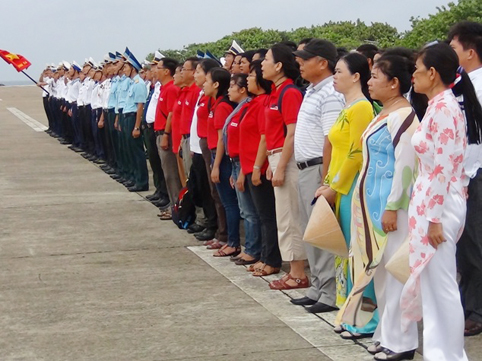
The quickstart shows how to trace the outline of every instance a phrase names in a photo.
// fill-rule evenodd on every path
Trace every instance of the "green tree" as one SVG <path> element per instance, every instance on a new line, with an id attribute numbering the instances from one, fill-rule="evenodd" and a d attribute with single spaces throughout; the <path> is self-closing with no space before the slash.
<path id="1" fill-rule="evenodd" d="M 402 35 L 398 44 L 399 45 L 414 49 L 418 49 L 426 43 L 435 40 L 444 40 L 451 26 L 456 23 L 465 20 L 482 22 L 482 1 L 478 0 L 459 0 L 458 4 L 451 2 L 447 6 L 437 7 L 437 13 L 429 16 L 424 19 L 417 17 L 410 18 L 412 29 Z"/>
<path id="2" fill-rule="evenodd" d="M 272 29 L 264 30 L 258 27 L 242 30 L 223 37 L 217 41 L 211 42 L 190 44 L 179 50 L 172 49 L 160 50 L 164 55 L 182 60 L 195 55 L 197 50 L 204 51 L 208 50 L 220 58 L 230 46 L 234 39 L 246 50 L 252 49 L 267 48 L 278 42 L 289 40 L 297 42 L 304 38 L 314 37 L 330 40 L 339 47 L 345 47 L 350 50 L 366 42 L 372 43 L 381 48 L 391 47 L 396 45 L 416 49 L 420 48 L 423 44 L 436 39 L 443 40 L 454 23 L 464 20 L 468 20 L 482 22 L 482 0 L 459 0 L 458 4 L 450 2 L 447 6 L 437 7 L 437 12 L 425 18 L 415 17 L 410 18 L 412 29 L 400 34 L 397 29 L 389 24 L 376 22 L 368 25 L 359 19 L 355 21 L 349 21 L 329 22 L 322 25 L 293 29 L 289 31 L 280 31 Z"/>

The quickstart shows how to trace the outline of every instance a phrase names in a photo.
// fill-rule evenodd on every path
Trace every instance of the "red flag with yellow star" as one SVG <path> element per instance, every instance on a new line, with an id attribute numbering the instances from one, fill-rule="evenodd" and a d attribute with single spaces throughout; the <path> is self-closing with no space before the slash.
<path id="1" fill-rule="evenodd" d="M 14 66 L 17 71 L 20 72 L 28 68 L 31 64 L 26 58 L 19 54 L 14 54 L 7 51 L 3 50 L 0 49 L 0 57 L 2 58 L 8 63 Z"/>

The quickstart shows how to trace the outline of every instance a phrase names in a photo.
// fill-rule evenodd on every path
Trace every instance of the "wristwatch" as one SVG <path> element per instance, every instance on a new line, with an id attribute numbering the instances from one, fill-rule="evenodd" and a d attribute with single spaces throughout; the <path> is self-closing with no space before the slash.
<path id="1" fill-rule="evenodd" d="M 139 127 L 135 127 L 134 130 L 138 130 L 137 131 L 141 129 Z"/>

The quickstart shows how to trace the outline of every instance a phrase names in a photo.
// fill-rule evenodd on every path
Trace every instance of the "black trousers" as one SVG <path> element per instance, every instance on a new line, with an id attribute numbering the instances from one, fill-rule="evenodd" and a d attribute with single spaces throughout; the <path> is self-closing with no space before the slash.
<path id="1" fill-rule="evenodd" d="M 95 154 L 95 146 L 94 135 L 92 127 L 92 119 L 91 121 L 92 114 L 91 105 L 86 105 L 79 108 L 79 117 L 81 128 L 82 134 L 84 139 L 85 149 L 89 154 Z"/>
<path id="2" fill-rule="evenodd" d="M 159 194 L 163 198 L 168 198 L 167 188 L 161 161 L 157 147 L 156 142 L 156 136 L 154 131 L 153 124 L 149 125 L 144 125 L 143 130 L 143 134 L 148 158 L 153 175 L 153 182 L 156 190 L 155 193 Z"/>
<path id="3" fill-rule="evenodd" d="M 475 178 L 471 179 L 468 188 L 469 197 L 467 201 L 467 212 L 465 228 L 463 233 L 457 245 L 457 266 L 461 276 L 460 289 L 466 317 L 476 322 L 482 323 L 482 167 L 478 172 Z"/>
<path id="4" fill-rule="evenodd" d="M 203 223 L 206 228 L 216 230 L 217 228 L 217 214 L 214 200 L 212 196 L 204 159 L 202 154 L 193 153 L 191 170 L 194 174 L 194 179 L 193 186 L 195 195 L 200 197 L 201 204 L 205 219 Z M 190 156 L 189 154 L 184 156 Z"/>
<path id="5" fill-rule="evenodd" d="M 51 129 L 55 134 L 60 135 L 60 131 L 59 126 L 60 128 L 59 121 L 59 116 L 60 112 L 58 108 L 59 107 L 57 99 L 51 96 L 50 98 L 49 96 L 49 107 L 51 114 L 52 118 L 52 122 Z"/>
<path id="6" fill-rule="evenodd" d="M 49 101 L 49 97 L 47 96 L 48 97 L 43 97 L 43 104 L 44 108 L 48 121 L 48 130 L 52 130 L 53 128 L 52 113 L 50 107 Z"/>
<path id="7" fill-rule="evenodd" d="M 71 118 L 68 114 L 68 110 L 70 109 L 70 105 L 66 102 L 65 101 L 62 105 L 67 107 L 67 111 L 62 111 L 62 119 L 63 131 L 63 135 L 62 135 L 65 140 L 71 143 L 73 142 L 74 134 L 73 126 Z"/>
<path id="8" fill-rule="evenodd" d="M 282 261 L 278 243 L 276 216 L 274 190 L 270 181 L 267 180 L 265 176 L 261 176 L 262 185 L 254 186 L 251 179 L 252 173 L 246 175 L 247 184 L 251 193 L 253 201 L 261 222 L 262 246 L 260 259 L 263 263 L 276 268 L 281 267 Z"/>

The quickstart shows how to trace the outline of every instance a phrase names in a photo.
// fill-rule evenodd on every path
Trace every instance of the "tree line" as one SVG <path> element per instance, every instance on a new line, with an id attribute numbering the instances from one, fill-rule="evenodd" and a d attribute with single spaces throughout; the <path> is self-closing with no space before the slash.
<path id="1" fill-rule="evenodd" d="M 360 20 L 354 21 L 341 21 L 335 22 L 331 21 L 321 25 L 297 28 L 290 31 L 281 31 L 272 29 L 264 30 L 258 27 L 246 29 L 233 33 L 213 42 L 189 44 L 182 49 L 160 49 L 160 52 L 166 56 L 182 60 L 196 55 L 197 50 L 205 51 L 209 50 L 213 55 L 221 57 L 235 39 L 245 50 L 251 49 L 268 48 L 275 43 L 283 41 L 292 41 L 296 43 L 305 38 L 315 37 L 330 40 L 339 47 L 343 47 L 349 50 L 353 49 L 364 43 L 372 43 L 382 48 L 401 46 L 413 49 L 418 49 L 426 43 L 435 40 L 444 40 L 450 27 L 457 22 L 466 20 L 482 22 L 482 0 L 459 0 L 457 4 L 452 2 L 446 6 L 436 7 L 436 13 L 425 18 L 415 17 L 410 18 L 411 29 L 402 33 L 387 23 L 374 22 L 369 25 Z M 150 53 L 147 58 L 152 59 L 154 54 Z"/>

